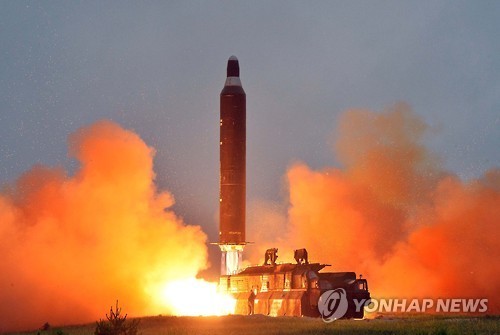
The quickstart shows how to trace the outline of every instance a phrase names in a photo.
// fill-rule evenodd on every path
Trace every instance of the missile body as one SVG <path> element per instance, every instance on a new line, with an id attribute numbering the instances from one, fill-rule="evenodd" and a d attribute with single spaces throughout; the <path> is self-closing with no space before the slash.
<path id="1" fill-rule="evenodd" d="M 242 87 L 239 75 L 239 65 L 238 60 L 235 56 L 231 56 L 228 61 L 227 68 L 227 78 L 223 89 L 220 94 L 220 222 L 219 243 L 222 253 L 221 270 L 222 274 L 233 274 L 237 272 L 241 263 L 242 251 L 245 244 L 245 218 L 246 196 L 246 95 Z"/>

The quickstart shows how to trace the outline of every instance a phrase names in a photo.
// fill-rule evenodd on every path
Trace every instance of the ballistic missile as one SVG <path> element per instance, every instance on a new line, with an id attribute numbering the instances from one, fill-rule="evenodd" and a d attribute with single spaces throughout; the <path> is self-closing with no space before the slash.
<path id="1" fill-rule="evenodd" d="M 220 94 L 220 213 L 219 245 L 222 251 L 221 266 L 222 275 L 228 275 L 237 273 L 241 265 L 243 248 L 245 244 L 246 178 L 246 95 L 241 83 L 238 58 L 231 56 L 227 64 L 227 76 L 224 87 Z"/>

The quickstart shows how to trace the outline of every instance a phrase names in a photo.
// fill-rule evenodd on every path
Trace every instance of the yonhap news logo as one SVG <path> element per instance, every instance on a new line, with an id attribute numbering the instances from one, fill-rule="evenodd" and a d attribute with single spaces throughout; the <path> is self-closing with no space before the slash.
<path id="1" fill-rule="evenodd" d="M 329 290 L 323 293 L 320 297 L 318 303 L 318 309 L 322 317 L 323 321 L 329 323 L 341 318 L 346 314 L 348 307 L 347 293 L 343 288 L 337 288 L 339 289 Z"/>
<path id="2" fill-rule="evenodd" d="M 340 287 L 336 289 L 325 291 L 320 297 L 318 301 L 318 309 L 324 322 L 329 323 L 341 318 L 345 316 L 349 308 L 349 301 L 351 301 L 351 308 L 358 313 L 363 309 L 369 313 L 429 313 L 453 313 L 466 314 L 470 313 L 479 314 L 488 312 L 488 299 L 484 298 L 438 298 L 432 299 L 428 298 L 422 299 L 400 299 L 394 298 L 386 299 L 382 298 L 378 299 L 348 299 L 346 291 Z"/>
<path id="3" fill-rule="evenodd" d="M 471 298 L 441 298 L 433 299 L 429 298 L 421 299 L 396 299 L 376 299 L 372 298 L 365 306 L 365 312 L 372 313 L 374 312 L 379 313 L 442 313 L 446 314 L 457 313 L 461 314 L 474 313 L 478 314 L 488 312 L 488 299 L 482 298 L 477 299 Z M 358 309 L 358 305 L 363 306 L 363 303 L 354 299 L 354 303 Z"/>

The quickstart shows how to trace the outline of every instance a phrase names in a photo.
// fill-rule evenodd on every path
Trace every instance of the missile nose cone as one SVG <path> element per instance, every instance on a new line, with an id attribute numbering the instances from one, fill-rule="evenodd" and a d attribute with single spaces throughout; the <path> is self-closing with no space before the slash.
<path id="1" fill-rule="evenodd" d="M 239 77 L 239 65 L 238 60 L 234 55 L 230 57 L 227 64 L 227 77 Z"/>

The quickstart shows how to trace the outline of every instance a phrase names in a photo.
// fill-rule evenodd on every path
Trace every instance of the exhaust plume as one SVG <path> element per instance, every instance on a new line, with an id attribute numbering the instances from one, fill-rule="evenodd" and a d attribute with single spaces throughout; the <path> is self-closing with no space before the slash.
<path id="1" fill-rule="evenodd" d="M 166 283 L 191 277 L 207 266 L 206 236 L 198 226 L 187 226 L 170 208 L 175 201 L 169 192 L 159 192 L 154 185 L 153 159 L 155 152 L 134 133 L 108 121 L 103 121 L 77 131 L 69 137 L 70 154 L 80 161 L 80 167 L 72 177 L 61 169 L 36 166 L 23 175 L 0 196 L 0 331 L 37 328 L 47 322 L 51 324 L 63 324 L 95 321 L 118 299 L 129 315 L 142 315 L 172 312 L 172 306 L 160 298 Z"/>
<path id="2" fill-rule="evenodd" d="M 428 151 L 421 142 L 429 127 L 414 114 L 406 104 L 398 104 L 380 114 L 365 110 L 350 110 L 341 115 L 335 146 L 336 155 L 342 163 L 343 168 L 331 168 L 315 171 L 302 163 L 294 164 L 286 174 L 289 190 L 289 206 L 286 218 L 278 220 L 276 215 L 258 218 L 262 222 L 287 220 L 287 230 L 285 238 L 270 240 L 262 248 L 277 246 L 283 251 L 306 246 L 312 259 L 332 264 L 335 271 L 356 271 L 368 278 L 372 294 L 376 297 L 425 298 L 461 297 L 489 298 L 489 312 L 499 313 L 498 288 L 494 283 L 500 274 L 499 224 L 500 210 L 500 169 L 496 168 L 486 172 L 482 178 L 465 182 L 440 167 L 438 158 Z M 293 260 L 290 255 L 280 253 L 281 260 Z"/>

